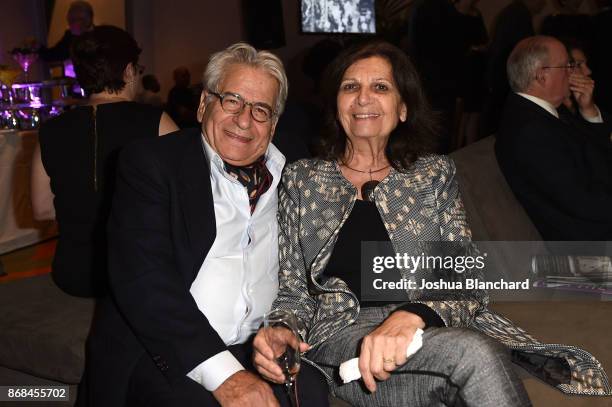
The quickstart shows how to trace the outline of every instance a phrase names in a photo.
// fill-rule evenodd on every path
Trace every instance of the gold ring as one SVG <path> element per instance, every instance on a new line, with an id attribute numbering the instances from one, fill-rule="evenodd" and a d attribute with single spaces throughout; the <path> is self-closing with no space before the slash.
<path id="1" fill-rule="evenodd" d="M 395 361 L 395 359 L 393 358 L 387 359 L 383 357 L 383 362 L 386 363 L 394 363 Z"/>

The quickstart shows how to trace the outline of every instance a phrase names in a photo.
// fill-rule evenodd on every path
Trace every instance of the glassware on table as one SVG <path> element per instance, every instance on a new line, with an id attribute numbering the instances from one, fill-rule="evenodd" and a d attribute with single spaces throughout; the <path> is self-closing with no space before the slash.
<path id="1" fill-rule="evenodd" d="M 0 70 L 0 84 L 2 88 L 2 102 L 9 103 L 9 104 L 13 103 L 13 99 L 14 95 L 13 93 L 12 86 L 18 76 L 21 72 L 16 69 L 4 68 Z"/>
<path id="2" fill-rule="evenodd" d="M 10 87 L 7 86 L 0 82 L 0 103 L 9 104 L 13 103 L 12 102 L 12 93 Z"/>
<path id="3" fill-rule="evenodd" d="M 296 379 L 300 368 L 300 339 L 297 327 L 297 320 L 295 316 L 291 311 L 283 310 L 273 310 L 264 315 L 264 331 L 267 342 L 272 347 L 277 363 L 281 368 L 285 376 L 285 387 L 292 407 L 299 407 L 299 401 L 297 395 Z"/>
<path id="4" fill-rule="evenodd" d="M 17 83 L 12 85 L 13 92 L 14 102 L 20 104 L 28 104 L 32 107 L 40 107 L 42 103 L 41 96 L 41 90 L 43 85 L 40 83 Z"/>
<path id="5" fill-rule="evenodd" d="M 30 97 L 29 88 L 26 86 L 20 86 L 20 84 L 15 84 L 13 87 L 13 92 L 14 102 L 18 104 L 22 104 L 30 102 Z"/>
<path id="6" fill-rule="evenodd" d="M 40 114 L 38 109 L 24 109 L 18 111 L 19 119 L 19 125 L 20 129 L 25 130 L 30 130 L 37 129 L 40 124 Z"/>
<path id="7" fill-rule="evenodd" d="M 15 52 L 11 54 L 15 60 L 21 67 L 24 73 L 24 80 L 27 84 L 28 80 L 28 73 L 31 66 L 38 58 L 38 53 L 34 52 Z"/>
<path id="8" fill-rule="evenodd" d="M 18 119 L 15 114 L 13 110 L 9 109 L 1 111 L 0 125 L 0 129 L 5 130 L 15 130 L 19 128 L 19 124 Z"/>

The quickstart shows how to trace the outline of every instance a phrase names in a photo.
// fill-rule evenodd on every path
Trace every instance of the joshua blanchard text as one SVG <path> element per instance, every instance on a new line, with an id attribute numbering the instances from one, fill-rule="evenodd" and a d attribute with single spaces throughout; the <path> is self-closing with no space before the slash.
<path id="1" fill-rule="evenodd" d="M 424 278 L 420 282 L 403 279 L 396 281 L 385 281 L 378 279 L 373 280 L 373 288 L 377 290 L 410 290 L 414 289 L 437 290 L 470 290 L 474 289 L 497 290 L 528 290 L 530 287 L 530 281 L 528 278 L 522 281 L 506 281 L 503 279 L 496 281 L 484 281 L 476 279 L 468 279 L 461 281 L 446 281 L 442 279 L 435 281 L 430 281 Z"/>

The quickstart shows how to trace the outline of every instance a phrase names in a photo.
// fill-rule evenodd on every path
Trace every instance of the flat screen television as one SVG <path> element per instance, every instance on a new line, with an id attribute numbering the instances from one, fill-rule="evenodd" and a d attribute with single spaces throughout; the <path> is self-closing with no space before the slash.
<path id="1" fill-rule="evenodd" d="M 375 25 L 375 11 L 374 0 L 301 0 L 301 10 L 302 32 L 307 33 L 346 33 L 375 34 L 376 30 Z"/>

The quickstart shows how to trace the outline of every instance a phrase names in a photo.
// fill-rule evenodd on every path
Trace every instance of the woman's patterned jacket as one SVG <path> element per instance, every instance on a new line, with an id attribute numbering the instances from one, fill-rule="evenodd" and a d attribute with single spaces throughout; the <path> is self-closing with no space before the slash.
<path id="1" fill-rule="evenodd" d="M 335 162 L 312 159 L 295 162 L 285 168 L 279 192 L 279 243 L 280 249 L 279 294 L 272 307 L 293 310 L 298 319 L 302 336 L 313 348 L 355 321 L 359 312 L 359 301 L 342 280 L 322 275 L 332 252 L 340 229 L 352 210 L 357 194 L 356 188 L 344 178 Z M 375 201 L 396 253 L 409 253 L 415 242 L 438 241 L 464 241 L 470 246 L 471 235 L 455 177 L 455 166 L 451 159 L 445 156 L 430 155 L 418 159 L 407 172 L 398 172 L 392 168 L 389 175 L 375 188 Z M 612 390 L 601 364 L 588 352 L 573 346 L 541 343 L 506 318 L 487 310 L 487 293 L 482 290 L 436 298 L 435 293 L 408 290 L 407 300 L 424 304 L 434 310 L 448 327 L 467 327 L 480 331 L 504 344 L 512 350 L 513 359 L 532 373 L 567 393 L 590 395 L 612 395 Z"/>

